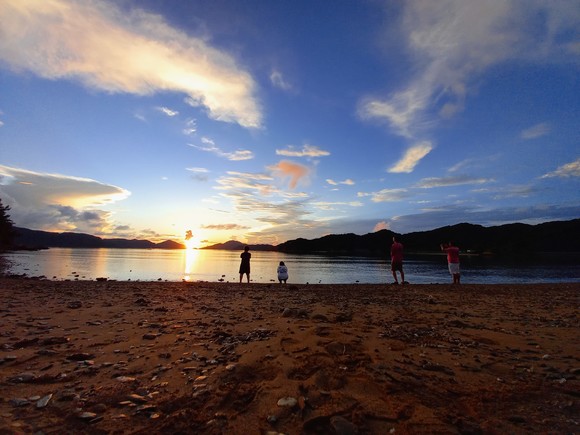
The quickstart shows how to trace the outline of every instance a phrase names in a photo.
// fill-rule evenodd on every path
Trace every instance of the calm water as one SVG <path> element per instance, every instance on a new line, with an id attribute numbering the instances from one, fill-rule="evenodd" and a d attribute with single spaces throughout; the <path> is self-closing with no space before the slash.
<path id="1" fill-rule="evenodd" d="M 25 274 L 30 277 L 44 276 L 50 279 L 73 279 L 93 280 L 99 277 L 118 280 L 132 280 L 151 281 L 160 279 L 170 281 L 215 281 L 238 282 L 239 252 L 211 250 L 148 250 L 126 249 L 82 249 L 53 248 L 40 251 L 22 251 L 4 254 L 9 263 L 8 273 Z M 252 252 L 252 281 L 261 283 L 276 282 L 276 266 L 283 260 L 289 268 L 289 283 L 378 283 L 393 282 L 388 259 L 345 256 L 293 255 L 274 252 Z M 500 263 L 480 257 L 462 257 L 462 283 L 515 283 L 580 282 L 580 260 L 567 256 L 564 260 L 551 257 L 535 263 Z M 444 255 L 427 256 L 407 256 L 405 260 L 405 275 L 408 282 L 421 284 L 436 283 L 446 283 L 450 280 Z"/>

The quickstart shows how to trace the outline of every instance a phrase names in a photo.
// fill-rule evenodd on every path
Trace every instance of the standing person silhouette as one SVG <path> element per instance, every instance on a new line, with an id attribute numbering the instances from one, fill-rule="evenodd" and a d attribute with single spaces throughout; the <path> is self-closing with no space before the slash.
<path id="1" fill-rule="evenodd" d="M 447 245 L 441 244 L 440 247 L 442 251 L 446 252 L 447 256 L 448 266 L 449 271 L 453 278 L 453 284 L 460 284 L 460 264 L 459 253 L 460 251 L 458 247 L 453 245 L 453 242 L 450 241 Z"/>
<path id="2" fill-rule="evenodd" d="M 239 271 L 240 277 L 240 284 L 242 281 L 244 273 L 247 277 L 247 282 L 250 283 L 250 261 L 251 255 L 249 251 L 249 246 L 245 246 L 244 251 L 240 256 L 241 260 Z"/>
<path id="3" fill-rule="evenodd" d="M 391 246 L 391 269 L 394 280 L 393 284 L 398 285 L 397 271 L 399 271 L 401 278 L 401 284 L 407 284 L 404 278 L 403 263 L 403 245 L 399 242 L 397 240 L 395 236 L 393 236 L 393 243 Z"/>

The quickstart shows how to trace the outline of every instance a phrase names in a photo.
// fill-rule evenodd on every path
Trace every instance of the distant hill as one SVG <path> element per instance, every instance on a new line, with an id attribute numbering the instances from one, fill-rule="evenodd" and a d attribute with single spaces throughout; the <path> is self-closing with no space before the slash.
<path id="1" fill-rule="evenodd" d="M 298 239 L 279 244 L 276 249 L 285 252 L 320 252 L 340 254 L 340 253 L 374 255 L 388 254 L 394 234 L 404 244 L 406 252 L 437 252 L 441 243 L 452 241 L 464 252 L 485 253 L 500 255 L 537 253 L 542 252 L 580 252 L 580 218 L 575 220 L 550 222 L 534 225 L 517 223 L 490 227 L 465 223 L 443 227 L 429 231 L 398 234 L 385 230 L 360 236 L 354 234 L 332 235 L 312 240 Z"/>
<path id="2" fill-rule="evenodd" d="M 184 249 L 185 245 L 169 240 L 159 243 L 154 243 L 148 240 L 126 239 L 117 238 L 113 239 L 105 239 L 87 234 L 67 232 L 59 233 L 51 232 L 15 227 L 16 236 L 13 244 L 19 249 L 40 249 L 54 247 L 77 248 L 101 248 L 146 249 Z"/>
<path id="3" fill-rule="evenodd" d="M 381 256 L 388 255 L 393 236 L 397 236 L 404 245 L 407 253 L 424 253 L 439 252 L 439 244 L 453 241 L 463 252 L 486 253 L 498 255 L 527 254 L 545 252 L 580 252 L 580 219 L 550 222 L 535 225 L 523 224 L 519 223 L 488 227 L 466 223 L 443 227 L 428 231 L 399 234 L 386 230 L 361 235 L 351 234 L 329 235 L 311 240 L 300 238 L 282 243 L 276 246 L 266 245 L 250 245 L 251 251 L 274 250 L 291 253 L 315 253 Z M 231 241 L 211 246 L 203 249 L 243 250 L 244 244 L 237 241 Z"/>

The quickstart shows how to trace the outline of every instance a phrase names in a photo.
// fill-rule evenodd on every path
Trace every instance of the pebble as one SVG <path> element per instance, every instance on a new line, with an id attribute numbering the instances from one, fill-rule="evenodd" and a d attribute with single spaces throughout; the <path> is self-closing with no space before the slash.
<path id="1" fill-rule="evenodd" d="M 298 403 L 297 399 L 293 397 L 285 397 L 278 400 L 277 405 L 280 407 L 291 407 L 289 408 L 295 407 Z"/>
<path id="2" fill-rule="evenodd" d="M 15 398 L 10 400 L 10 404 L 15 407 L 19 407 L 28 405 L 30 403 L 29 400 L 28 400 L 24 398 Z"/>
<path id="3" fill-rule="evenodd" d="M 36 407 L 40 409 L 46 407 L 53 396 L 53 394 L 51 393 L 47 395 L 38 400 L 36 404 Z"/>

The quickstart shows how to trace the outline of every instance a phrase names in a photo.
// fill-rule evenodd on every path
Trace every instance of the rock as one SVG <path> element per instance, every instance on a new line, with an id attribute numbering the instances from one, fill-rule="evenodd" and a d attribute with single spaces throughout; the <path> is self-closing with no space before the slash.
<path id="1" fill-rule="evenodd" d="M 157 338 L 158 334 L 150 333 L 145 333 L 142 338 L 145 339 L 149 340 L 153 340 Z"/>
<path id="2" fill-rule="evenodd" d="M 94 354 L 82 353 L 76 353 L 78 354 L 73 354 L 66 357 L 67 360 L 74 361 L 84 361 L 93 359 L 95 356 Z"/>
<path id="3" fill-rule="evenodd" d="M 9 378 L 10 383 L 11 382 L 21 383 L 25 383 L 32 382 L 36 377 L 36 375 L 32 373 L 28 372 L 25 373 L 22 373 L 12 377 L 13 378 Z"/>
<path id="4" fill-rule="evenodd" d="M 96 415 L 98 414 L 91 412 L 82 412 L 78 414 L 78 417 L 83 420 L 91 420 L 98 416 Z"/>
<path id="5" fill-rule="evenodd" d="M 330 418 L 330 423 L 336 435 L 355 435 L 358 433 L 358 429 L 355 425 L 344 418 L 340 416 L 335 416 Z"/>
<path id="6" fill-rule="evenodd" d="M 82 307 L 82 302 L 80 301 L 72 301 L 67 304 L 67 308 L 72 309 L 77 309 Z"/>
<path id="7" fill-rule="evenodd" d="M 278 400 L 277 405 L 280 407 L 287 407 L 291 408 L 296 406 L 298 403 L 297 399 L 293 397 L 285 397 Z"/>
<path id="8" fill-rule="evenodd" d="M 46 407 L 48 403 L 51 399 L 53 396 L 53 394 L 51 393 L 47 395 L 38 400 L 36 404 L 36 407 L 39 409 Z"/>
<path id="9" fill-rule="evenodd" d="M 10 404 L 15 407 L 20 407 L 28 405 L 30 403 L 29 400 L 28 400 L 24 398 L 15 398 L 10 400 Z"/>
<path id="10" fill-rule="evenodd" d="M 46 346 L 50 346 L 55 345 L 68 343 L 70 339 L 67 337 L 49 337 L 40 341 L 40 345 Z"/>

